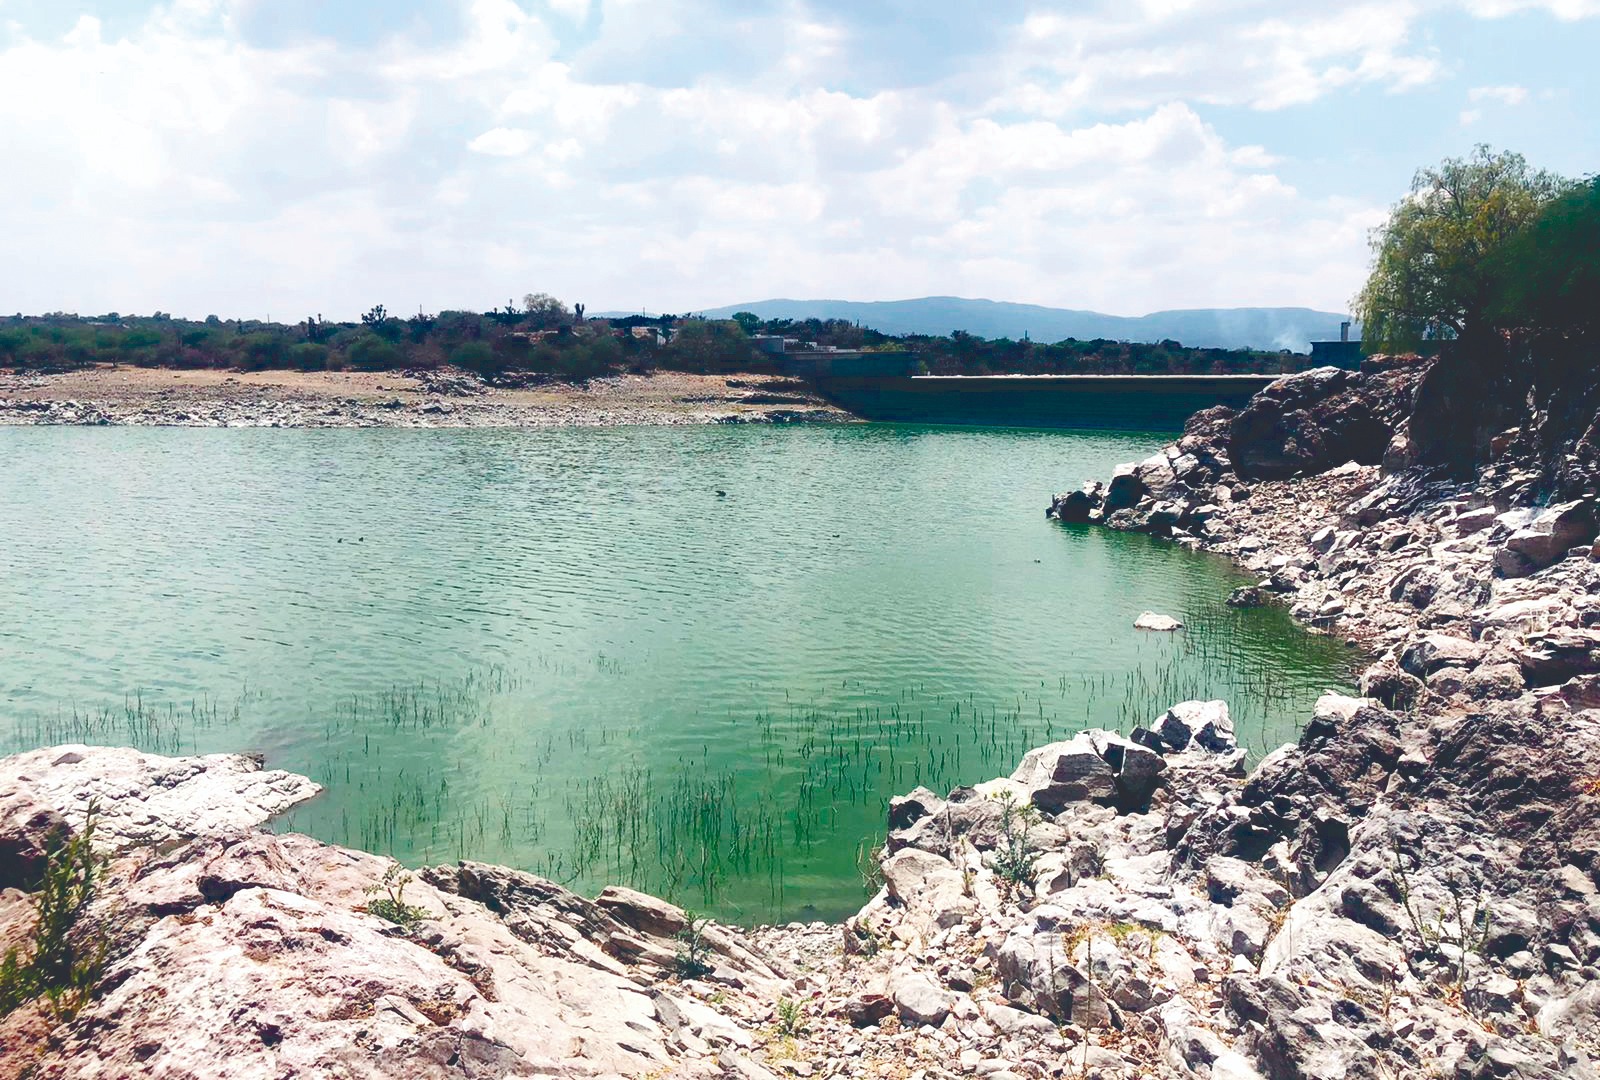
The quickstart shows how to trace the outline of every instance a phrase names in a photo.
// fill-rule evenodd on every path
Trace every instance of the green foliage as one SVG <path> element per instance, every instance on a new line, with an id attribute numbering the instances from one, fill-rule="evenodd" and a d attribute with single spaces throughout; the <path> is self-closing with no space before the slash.
<path id="1" fill-rule="evenodd" d="M 1002 800 L 1001 825 L 1001 840 L 992 857 L 992 868 L 1010 893 L 1017 897 L 1032 888 L 1036 877 L 1035 865 L 1041 853 L 1032 842 L 1031 829 L 1038 819 L 1038 811 L 1031 805 L 1018 806 L 1008 792 Z"/>
<path id="2" fill-rule="evenodd" d="M 403 354 L 395 344 L 375 334 L 368 333 L 356 339 L 348 348 L 346 354 L 351 366 L 360 370 L 383 370 L 401 366 Z"/>
<path id="3" fill-rule="evenodd" d="M 475 372 L 481 375 L 498 371 L 503 367 L 494 350 L 487 342 L 475 340 L 461 343 L 452 350 L 449 357 L 450 363 L 463 369 Z"/>
<path id="4" fill-rule="evenodd" d="M 315 342 L 307 342 L 294 345 L 290 351 L 290 359 L 294 367 L 304 371 L 322 370 L 327 367 L 329 352 L 328 346 Z"/>
<path id="5" fill-rule="evenodd" d="M 678 946 L 674 960 L 674 967 L 680 978 L 688 979 L 699 978 L 709 974 L 714 969 L 709 959 L 711 948 L 703 935 L 710 919 L 685 911 L 688 925 L 677 933 Z"/>
<path id="6" fill-rule="evenodd" d="M 146 329 L 131 329 L 121 336 L 119 347 L 123 352 L 132 352 L 143 349 L 153 348 L 161 343 L 162 337 L 159 333 Z"/>
<path id="7" fill-rule="evenodd" d="M 1548 334 L 1593 339 L 1600 330 L 1600 178 L 1593 178 L 1543 206 L 1535 219 L 1498 252 L 1491 266 L 1496 288 L 1492 314 L 1497 325 Z"/>
<path id="8" fill-rule="evenodd" d="M 769 371 L 774 360 L 753 350 L 750 334 L 769 333 L 832 348 L 910 352 L 909 367 L 935 374 L 1185 372 L 1280 372 L 1293 368 L 1281 353 L 1185 348 L 1175 343 L 989 341 L 974 335 L 891 337 L 843 320 L 761 320 L 748 311 L 723 321 L 662 316 L 645 320 L 583 320 L 547 294 L 531 294 L 523 303 L 488 312 L 448 311 L 398 320 L 379 304 L 351 323 L 326 322 L 318 315 L 290 325 L 207 317 L 204 322 L 110 314 L 91 319 L 62 314 L 13 318 L 0 323 L 0 364 L 47 372 L 106 362 L 191 368 L 210 367 L 384 370 L 433 366 L 447 360 L 484 375 L 527 370 L 579 381 L 624 370 L 646 372 L 662 367 L 695 372 Z M 642 324 L 670 332 L 671 344 L 633 337 L 630 330 Z"/>
<path id="9" fill-rule="evenodd" d="M 523 298 L 522 313 L 532 319 L 539 329 L 551 328 L 565 321 L 570 315 L 565 305 L 558 299 L 547 293 L 527 293 Z"/>
<path id="10" fill-rule="evenodd" d="M 0 1017 L 8 1014 L 26 1002 L 43 997 L 51 1014 L 59 1021 L 71 1021 L 89 1000 L 103 971 L 110 940 L 98 927 L 80 927 L 80 917 L 94 897 L 102 860 L 94 852 L 95 806 L 91 801 L 86 813 L 84 828 L 76 834 L 55 833 L 47 840 L 45 869 L 38 891 L 34 894 L 35 926 L 25 946 L 9 948 L 0 963 Z"/>
<path id="11" fill-rule="evenodd" d="M 804 1008 L 801 1003 L 784 996 L 776 1002 L 774 1032 L 779 1038 L 799 1039 L 809 1033 L 809 1027 L 806 1020 Z"/>
<path id="12" fill-rule="evenodd" d="M 683 322 L 666 351 L 672 365 L 699 371 L 737 371 L 748 367 L 753 358 L 752 348 L 745 332 L 737 321 L 691 319 Z"/>
<path id="13" fill-rule="evenodd" d="M 1429 914 L 1415 894 L 1406 866 L 1408 856 L 1398 836 L 1392 834 L 1390 868 L 1409 927 L 1424 957 L 1445 959 L 1451 980 L 1458 991 L 1466 986 L 1470 953 L 1482 954 L 1489 939 L 1494 914 L 1483 883 L 1468 883 L 1452 872 L 1442 880 L 1447 902 L 1438 910 Z"/>
<path id="14" fill-rule="evenodd" d="M 1469 337 L 1495 329 L 1491 317 L 1496 305 L 1494 256 L 1538 217 L 1544 207 L 1561 194 L 1568 184 L 1550 173 L 1530 169 L 1522 156 L 1511 152 L 1497 153 L 1480 144 L 1468 159 L 1447 159 L 1437 168 L 1417 171 L 1409 194 L 1394 207 L 1388 221 L 1372 233 L 1374 264 L 1369 280 L 1353 304 L 1369 349 L 1396 351 L 1416 348 L 1425 341 Z"/>
<path id="15" fill-rule="evenodd" d="M 286 339 L 276 333 L 266 332 L 257 332 L 245 336 L 240 342 L 244 359 L 243 366 L 248 370 L 259 370 L 284 366 L 289 352 Z"/>
<path id="16" fill-rule="evenodd" d="M 850 936 L 847 941 L 846 952 L 853 952 L 868 958 L 875 956 L 882 948 L 882 939 L 870 922 L 864 918 L 852 924 L 847 924 Z"/>
<path id="17" fill-rule="evenodd" d="M 422 921 L 430 917 L 426 909 L 406 903 L 403 895 L 405 886 L 412 880 L 411 875 L 403 869 L 399 863 L 394 863 L 389 866 L 380 882 L 365 888 L 365 894 L 375 897 L 365 904 L 366 911 L 398 926 L 408 933 L 414 932 Z"/>
<path id="18" fill-rule="evenodd" d="M 883 843 L 863 839 L 858 844 L 856 855 L 856 866 L 867 895 L 875 894 L 885 883 L 882 867 L 882 860 L 885 848 Z"/>

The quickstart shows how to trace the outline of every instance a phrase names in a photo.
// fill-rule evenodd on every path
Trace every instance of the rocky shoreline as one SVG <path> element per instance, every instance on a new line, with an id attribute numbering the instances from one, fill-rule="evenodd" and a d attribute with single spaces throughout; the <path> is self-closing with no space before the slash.
<path id="1" fill-rule="evenodd" d="M 1600 1049 L 1600 578 L 1592 504 L 1581 497 L 1591 448 L 1574 436 L 1554 459 L 1531 456 L 1552 441 L 1536 415 L 1466 477 L 1431 466 L 1426 364 L 1379 361 L 1360 373 L 1321 371 L 1280 380 L 1239 413 L 1210 409 L 1164 452 L 1053 501 L 1053 517 L 1154 532 L 1229 555 L 1262 576 L 1237 602 L 1283 601 L 1315 626 L 1363 642 L 1375 655 L 1358 698 L 1324 695 L 1298 743 L 1269 753 L 1247 776 L 1225 702 L 1181 702 L 1127 738 L 1096 730 L 1030 752 L 1010 776 L 944 795 L 919 789 L 891 803 L 879 891 L 845 925 L 803 924 L 747 930 L 700 924 L 672 905 L 617 888 L 589 901 L 530 874 L 472 863 L 421 870 L 402 898 L 418 912 L 403 925 L 380 914 L 387 859 L 252 827 L 315 786 L 241 758 L 163 759 L 124 750 L 58 747 L 0 761 L 0 867 L 0 945 L 21 939 L 31 910 L 23 892 L 49 829 L 79 822 L 92 798 L 102 819 L 95 838 L 115 860 L 83 925 L 106 927 L 114 944 L 94 1000 L 69 1024 L 29 1005 L 0 1022 L 0 1076 L 359 1076 L 874 1077 L 921 1080 L 963 1076 L 1332 1080 L 1364 1078 L 1595 1078 Z"/>
<path id="2" fill-rule="evenodd" d="M 843 422 L 855 419 L 795 380 L 766 375 L 695 375 L 673 372 L 614 376 L 575 383 L 550 379 L 485 381 L 472 373 L 449 368 L 402 372 L 331 372 L 184 370 L 102 367 L 60 374 L 0 373 L 0 426 L 125 426 L 328 428 L 574 427 L 655 424 Z"/>

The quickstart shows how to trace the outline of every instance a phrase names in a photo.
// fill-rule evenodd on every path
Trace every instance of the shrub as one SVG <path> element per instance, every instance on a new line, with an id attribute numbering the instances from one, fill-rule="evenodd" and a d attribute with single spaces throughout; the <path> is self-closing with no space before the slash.
<path id="1" fill-rule="evenodd" d="M 776 1007 L 776 1020 L 774 1028 L 776 1035 L 781 1038 L 798 1039 L 809 1033 L 809 1028 L 806 1022 L 804 1008 L 801 1003 L 787 997 L 779 998 Z"/>
<path id="2" fill-rule="evenodd" d="M 405 903 L 403 895 L 405 886 L 413 879 L 398 862 L 389 866 L 380 882 L 365 888 L 365 894 L 376 897 L 365 904 L 366 911 L 400 927 L 408 933 L 413 932 L 422 921 L 430 916 L 426 909 Z"/>
<path id="3" fill-rule="evenodd" d="M 0 1017 L 8 1014 L 26 1002 L 43 996 L 52 1015 L 59 1021 L 71 1020 L 89 1000 L 102 973 L 110 942 L 101 929 L 78 927 L 80 917 L 94 897 L 102 860 L 92 851 L 96 809 L 91 801 L 82 831 L 74 835 L 61 831 L 53 833 L 46 844 L 46 863 L 39 889 L 34 895 L 35 925 L 24 947 L 11 947 L 0 961 Z"/>
<path id="4" fill-rule="evenodd" d="M 484 341 L 468 341 L 456 346 L 450 353 L 450 363 L 465 370 L 472 371 L 481 375 L 490 374 L 501 370 L 502 366 L 492 347 Z"/>
<path id="5" fill-rule="evenodd" d="M 382 370 L 398 367 L 404 365 L 404 355 L 401 349 L 394 344 L 370 333 L 357 338 L 348 348 L 347 355 L 350 366 L 360 370 Z"/>
<path id="6" fill-rule="evenodd" d="M 709 960 L 710 950 L 703 933 L 711 920 L 686 911 L 688 925 L 676 935 L 679 945 L 673 965 L 681 978 L 699 978 L 708 974 L 714 969 Z"/>
<path id="7" fill-rule="evenodd" d="M 1030 835 L 1032 824 L 1037 820 L 1038 811 L 1030 805 L 1018 806 L 1008 793 L 1002 800 L 1001 841 L 992 858 L 992 865 L 995 872 L 1013 895 L 1020 895 L 1024 890 L 1032 888 L 1035 880 L 1035 865 L 1040 853 L 1034 846 Z"/>
<path id="8" fill-rule="evenodd" d="M 249 335 L 243 339 L 244 360 L 243 366 L 249 370 L 259 370 L 284 366 L 287 351 L 285 339 L 276 334 L 264 332 Z"/>
<path id="9" fill-rule="evenodd" d="M 291 350 L 291 360 L 294 367 L 304 371 L 324 370 L 327 366 L 329 351 L 327 346 L 317 343 L 302 343 L 294 346 Z"/>

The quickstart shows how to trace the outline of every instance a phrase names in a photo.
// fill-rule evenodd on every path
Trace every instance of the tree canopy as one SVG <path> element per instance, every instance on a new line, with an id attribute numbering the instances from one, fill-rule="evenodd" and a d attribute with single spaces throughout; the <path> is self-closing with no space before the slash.
<path id="1" fill-rule="evenodd" d="M 1495 285 L 1492 318 L 1500 325 L 1527 330 L 1541 336 L 1582 337 L 1591 342 L 1600 334 L 1600 178 L 1592 178 L 1545 205 L 1525 230 L 1508 242 L 1492 263 Z"/>
<path id="2" fill-rule="evenodd" d="M 1521 155 L 1479 145 L 1467 159 L 1446 159 L 1440 166 L 1417 171 L 1409 194 L 1394 207 L 1387 222 L 1373 232 L 1373 272 L 1353 304 L 1369 349 L 1391 351 L 1411 350 L 1429 340 L 1468 338 L 1496 328 L 1496 320 L 1509 314 L 1498 304 L 1497 256 L 1537 220 L 1545 207 L 1571 189 L 1571 183 L 1545 171 L 1531 169 Z"/>

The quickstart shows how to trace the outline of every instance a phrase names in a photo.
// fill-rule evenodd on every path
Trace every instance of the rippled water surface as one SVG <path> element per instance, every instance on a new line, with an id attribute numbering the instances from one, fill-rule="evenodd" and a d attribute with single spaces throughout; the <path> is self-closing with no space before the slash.
<path id="1" fill-rule="evenodd" d="M 586 889 L 622 881 L 743 921 L 844 914 L 863 899 L 858 863 L 881 830 L 886 798 L 921 783 L 940 790 L 1007 772 L 1026 748 L 1089 724 L 1127 729 L 1182 697 L 1227 697 L 1247 743 L 1264 750 L 1292 737 L 1318 691 L 1345 683 L 1347 655 L 1336 643 L 1299 633 L 1279 610 L 1233 611 L 1221 602 L 1239 579 L 1220 561 L 1141 538 L 1046 522 L 1048 494 L 1153 450 L 1161 436 L 863 426 L 506 431 L 81 429 L 0 429 L 0 748 L 74 740 L 135 744 L 166 752 L 255 750 L 328 786 L 285 825 L 419 863 L 469 856 L 533 869 Z M 1145 608 L 1183 616 L 1191 629 L 1174 637 L 1138 633 L 1130 623 Z"/>

